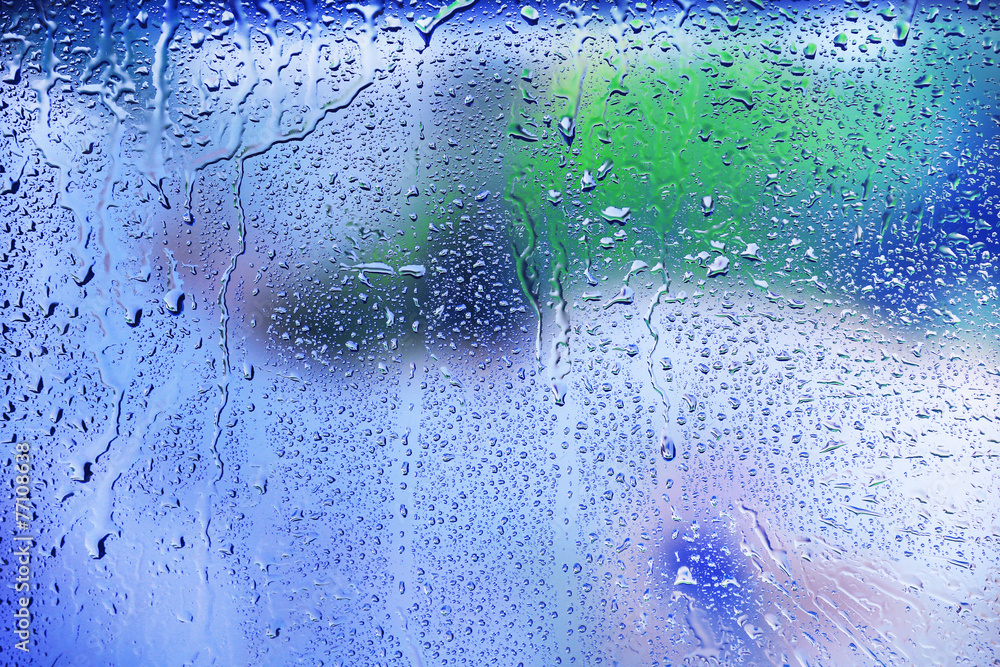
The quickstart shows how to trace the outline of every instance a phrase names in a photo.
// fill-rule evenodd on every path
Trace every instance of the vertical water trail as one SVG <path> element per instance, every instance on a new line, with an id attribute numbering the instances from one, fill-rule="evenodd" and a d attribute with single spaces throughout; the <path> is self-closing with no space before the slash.
<path id="1" fill-rule="evenodd" d="M 235 204 L 237 209 L 237 248 L 221 278 L 219 294 L 217 302 L 220 310 L 219 345 L 222 355 L 222 375 L 218 385 L 220 397 L 220 401 L 215 413 L 212 449 L 218 471 L 213 484 L 213 493 L 217 483 L 222 479 L 224 472 L 224 463 L 218 451 L 218 444 L 222 434 L 222 417 L 228 403 L 231 374 L 231 352 L 229 344 L 229 325 L 230 315 L 227 297 L 232 276 L 237 267 L 239 258 L 246 253 L 246 226 L 245 213 L 242 202 L 241 190 L 245 169 L 244 160 L 236 160 L 237 177 L 234 187 Z"/>
<path id="2" fill-rule="evenodd" d="M 235 18 L 233 42 L 240 55 L 242 67 L 238 68 L 242 73 L 238 87 L 234 91 L 229 108 L 229 118 L 225 142 L 217 146 L 213 144 L 204 152 L 192 160 L 192 166 L 187 169 L 185 175 L 185 208 L 189 223 L 193 221 L 191 217 L 191 202 L 193 197 L 194 185 L 198 172 L 207 167 L 218 162 L 232 159 L 242 144 L 246 127 L 246 117 L 243 107 L 260 82 L 259 76 L 250 38 L 250 25 L 240 0 L 231 0 L 230 5 Z M 269 42 L 274 35 L 269 35 Z"/>
<path id="3" fill-rule="evenodd" d="M 526 199 L 519 193 L 515 192 L 514 186 L 518 182 L 514 178 L 508 196 L 517 206 L 523 218 L 523 226 L 528 237 L 527 244 L 519 252 L 512 238 L 512 248 L 515 261 L 515 268 L 522 291 L 532 306 L 536 319 L 535 352 L 536 363 L 542 364 L 542 341 L 543 321 L 541 309 L 536 292 L 537 290 L 538 270 L 533 261 L 533 255 L 537 246 L 537 233 L 534 219 L 530 213 Z"/>
<path id="4" fill-rule="evenodd" d="M 552 228 L 554 224 L 550 221 L 548 234 L 554 257 L 549 280 L 552 290 L 550 294 L 555 300 L 555 323 L 557 327 L 552 343 L 550 371 L 550 386 L 556 405 L 564 405 L 567 389 L 564 379 L 572 369 L 569 344 L 570 324 L 567 301 L 564 295 L 564 288 L 562 282 L 567 275 L 568 257 L 565 246 L 559 237 L 561 230 Z"/>
<path id="5" fill-rule="evenodd" d="M 31 137 L 48 162 L 60 170 L 61 177 L 65 178 L 64 171 L 70 167 L 68 160 L 57 160 L 55 148 L 49 132 L 52 114 L 50 92 L 55 83 L 60 80 L 67 81 L 69 77 L 56 73 L 56 66 L 62 62 L 56 57 L 54 36 L 58 26 L 56 22 L 48 16 L 48 11 L 43 0 L 36 0 L 36 8 L 38 19 L 46 27 L 45 38 L 41 51 L 41 66 L 44 76 L 37 79 L 30 85 L 38 97 L 37 120 L 31 133 Z M 65 193 L 65 184 L 61 184 L 60 192 Z"/>
<path id="6" fill-rule="evenodd" d="M 202 585 L 199 592 L 201 616 L 200 631 L 207 635 L 214 615 L 215 591 L 212 586 L 208 569 L 210 561 L 209 554 L 212 544 L 210 529 L 213 517 L 213 504 L 218 492 L 218 484 L 225 474 L 225 463 L 219 451 L 219 444 L 225 428 L 223 418 L 229 403 L 232 373 L 231 352 L 229 342 L 229 320 L 228 295 L 230 282 L 238 264 L 238 260 L 246 252 L 246 224 L 241 192 L 244 173 L 244 160 L 236 160 L 237 178 L 234 184 L 234 196 L 237 213 L 237 248 L 221 278 L 217 304 L 220 310 L 219 337 L 218 343 L 221 351 L 222 373 L 217 385 L 219 397 L 214 416 L 211 449 L 216 471 L 214 478 L 206 477 L 206 489 L 200 495 L 198 514 L 203 527 L 203 538 L 200 542 L 195 559 Z"/>
<path id="7" fill-rule="evenodd" d="M 58 194 L 58 203 L 71 212 L 78 227 L 78 240 L 70 247 L 75 259 L 74 279 L 81 284 L 87 281 L 91 263 L 87 261 L 85 247 L 90 235 L 89 220 L 86 202 L 79 193 L 69 193 L 69 187 L 74 158 L 66 142 L 52 140 L 52 109 L 51 90 L 58 81 L 69 82 L 69 76 L 58 73 L 56 68 L 61 62 L 55 52 L 55 33 L 59 25 L 48 16 L 48 11 L 43 0 L 36 0 L 35 4 L 39 22 L 45 26 L 45 38 L 41 50 L 41 67 L 43 75 L 30 84 L 37 97 L 37 116 L 30 132 L 30 138 L 48 164 L 57 170 L 59 179 Z"/>
<path id="8" fill-rule="evenodd" d="M 113 205 L 114 185 L 120 181 L 121 156 L 124 127 L 120 118 L 116 115 L 108 136 L 109 142 L 107 149 L 110 163 L 102 183 L 101 190 L 95 205 L 95 212 L 97 220 L 97 241 L 104 256 L 103 271 L 106 276 L 112 278 L 113 262 L 112 246 L 109 245 L 107 236 L 114 233 L 114 226 L 108 219 L 108 211 Z"/>
<path id="9" fill-rule="evenodd" d="M 319 67 L 319 52 L 322 45 L 320 38 L 320 29 L 321 21 L 317 5 L 315 0 L 304 0 L 309 26 L 310 43 L 307 57 L 306 70 L 304 85 L 306 89 L 305 96 L 305 105 L 312 113 L 319 113 L 318 90 L 318 84 L 321 77 Z"/>
<path id="10" fill-rule="evenodd" d="M 229 347 L 229 321 L 230 317 L 227 300 L 228 287 L 239 260 L 246 250 L 246 222 L 241 190 L 245 171 L 245 162 L 248 158 L 263 153 L 278 143 L 302 139 L 314 130 L 319 121 L 326 113 L 349 105 L 360 91 L 374 80 L 375 68 L 373 53 L 373 46 L 375 35 L 374 17 L 381 11 L 381 4 L 365 7 L 353 4 L 347 8 L 360 12 L 365 18 L 364 37 L 357 40 L 361 49 L 362 77 L 339 98 L 323 106 L 321 110 L 313 114 L 310 123 L 299 131 L 282 135 L 276 133 L 267 141 L 246 147 L 236 161 L 238 175 L 234 188 L 234 199 L 237 209 L 237 224 L 238 246 L 221 280 L 218 302 L 220 313 L 219 344 L 222 351 L 222 376 L 219 383 L 220 401 L 215 414 L 212 448 L 218 470 L 217 476 L 213 483 L 213 490 L 224 474 L 224 464 L 218 452 L 218 445 L 222 432 L 222 416 L 228 402 L 231 371 L 231 353 Z M 277 15 L 269 3 L 261 3 L 272 10 L 267 12 L 268 18 L 269 37 L 275 47 L 276 35 L 273 30 Z M 205 162 L 199 166 L 203 168 L 212 162 Z M 206 538 L 210 541 L 206 522 Z M 214 162 L 221 160 L 226 156 L 221 155 Z"/>
<path id="11" fill-rule="evenodd" d="M 118 245 L 116 240 L 108 241 L 106 235 L 113 232 L 115 226 L 108 218 L 109 209 L 114 207 L 114 186 L 121 181 L 122 167 L 128 164 L 123 158 L 124 136 L 129 113 L 116 102 L 124 92 L 135 92 L 136 86 L 128 70 L 133 60 L 133 52 L 128 39 L 128 32 L 135 18 L 128 17 L 121 29 L 125 55 L 120 63 L 115 48 L 115 23 L 113 15 L 114 4 L 113 0 L 102 0 L 101 7 L 102 29 L 98 50 L 87 64 L 81 76 L 81 81 L 86 82 L 101 65 L 108 64 L 107 68 L 102 72 L 98 89 L 101 100 L 114 119 L 108 135 L 106 148 L 109 164 L 95 208 L 98 225 L 97 240 L 104 255 L 104 273 L 110 276 L 114 261 L 112 249 Z"/>
<path id="12" fill-rule="evenodd" d="M 652 340 L 652 344 L 647 354 L 647 369 L 651 385 L 659 396 L 662 404 L 664 422 L 660 438 L 660 452 L 664 459 L 668 461 L 672 460 L 676 454 L 676 446 L 670 434 L 670 401 L 665 389 L 657 380 L 654 365 L 657 351 L 661 342 L 659 326 L 654 323 L 655 310 L 660 301 L 661 296 L 668 292 L 670 281 L 669 276 L 662 262 L 652 270 L 662 272 L 662 283 L 651 298 L 648 309 L 644 317 L 644 322 Z"/>
<path id="13" fill-rule="evenodd" d="M 555 300 L 555 323 L 557 327 L 552 344 L 550 371 L 550 386 L 556 405 L 564 405 L 567 388 L 564 379 L 572 369 L 570 355 L 569 338 L 570 328 L 569 307 L 564 294 L 563 281 L 568 274 L 569 260 L 563 239 L 565 223 L 568 216 L 564 209 L 559 209 L 560 215 L 546 216 L 548 242 L 554 256 L 549 280 L 552 290 L 550 294 Z M 567 113 L 559 122 L 558 127 L 568 145 L 575 137 L 588 66 L 583 51 L 583 44 L 590 35 L 584 28 L 592 16 L 585 16 L 581 8 L 567 2 L 560 5 L 560 9 L 566 8 L 574 17 L 575 29 L 573 39 L 575 81 L 569 91 Z M 539 350 L 541 343 L 541 320 L 539 320 Z"/>
<path id="14" fill-rule="evenodd" d="M 583 6 L 576 6 L 567 1 L 559 5 L 559 9 L 565 9 L 573 15 L 575 29 L 573 35 L 574 73 L 568 86 L 559 92 L 567 98 L 567 115 L 559 121 L 559 129 L 568 143 L 572 143 L 576 130 L 576 125 L 579 114 L 588 68 L 588 64 L 583 51 L 583 44 L 588 38 L 593 39 L 592 35 L 586 30 L 586 26 L 594 16 L 583 14 Z"/>
<path id="15" fill-rule="evenodd" d="M 166 77 L 169 64 L 169 46 L 179 25 L 179 0 L 164 0 L 164 17 L 161 27 L 161 33 L 156 45 L 153 67 L 153 80 L 155 91 L 152 117 L 149 122 L 149 138 L 147 178 L 154 187 L 159 188 L 164 167 L 163 148 L 164 131 L 167 126 L 167 103 L 170 93 L 170 84 Z"/>
<path id="16" fill-rule="evenodd" d="M 126 48 L 125 63 L 119 63 L 115 48 L 115 22 L 113 14 L 114 4 L 113 0 L 101 0 L 101 33 L 99 38 L 97 51 L 87 64 L 80 76 L 81 86 L 78 91 L 98 94 L 102 103 L 115 117 L 119 124 L 127 118 L 127 111 L 117 104 L 118 97 L 126 90 L 134 91 L 135 87 L 128 69 L 130 50 Z M 86 83 L 98 68 L 105 64 L 109 66 L 101 72 L 99 84 L 86 85 Z M 121 30 L 123 34 L 128 30 L 129 19 Z"/>
<path id="17" fill-rule="evenodd" d="M 546 236 L 555 254 L 549 279 L 552 290 L 550 294 L 556 299 L 555 317 L 558 328 L 552 347 L 550 375 L 551 389 L 557 404 L 563 404 L 566 389 L 563 379 L 569 372 L 569 340 L 570 320 L 562 282 L 568 270 L 568 255 L 562 240 L 564 230 L 550 216 L 546 216 Z M 530 213 L 529 202 L 517 189 L 519 180 L 528 176 L 523 172 L 512 177 L 508 197 L 516 206 L 522 218 L 522 225 L 527 237 L 526 245 L 521 249 L 512 241 L 515 269 L 523 293 L 531 304 L 536 318 L 535 351 L 536 362 L 544 366 L 542 355 L 544 324 L 538 293 L 539 270 L 533 258 L 538 248 L 539 234 L 534 216 Z M 587 66 L 583 53 L 583 44 L 590 35 L 584 30 L 592 15 L 584 15 L 581 8 L 564 1 L 559 7 L 573 14 L 576 27 L 573 39 L 575 62 L 574 73 L 569 83 L 562 87 L 556 82 L 557 95 L 568 99 L 567 112 L 559 122 L 558 129 L 568 144 L 572 143 L 576 130 L 576 122 L 582 98 Z M 565 212 L 559 220 L 565 221 Z"/>

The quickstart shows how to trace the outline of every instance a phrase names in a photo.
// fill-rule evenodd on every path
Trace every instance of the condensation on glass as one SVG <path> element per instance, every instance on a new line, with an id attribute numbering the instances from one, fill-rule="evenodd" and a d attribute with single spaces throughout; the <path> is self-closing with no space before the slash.
<path id="1" fill-rule="evenodd" d="M 995 2 L 776 2 L 772 0 L 522 3 L 457 0 L 448 4 L 168 0 L 164 3 L 0 1 L 0 323 L 5 555 L 12 543 L 15 443 L 30 442 L 33 460 L 32 634 L 29 655 L 14 649 L 14 617 L 5 614 L 0 661 L 42 665 L 993 665 L 1000 656 L 1000 570 L 997 263 L 1000 10 Z M 8 553 L 0 563 L 11 606 L 16 567 Z"/>

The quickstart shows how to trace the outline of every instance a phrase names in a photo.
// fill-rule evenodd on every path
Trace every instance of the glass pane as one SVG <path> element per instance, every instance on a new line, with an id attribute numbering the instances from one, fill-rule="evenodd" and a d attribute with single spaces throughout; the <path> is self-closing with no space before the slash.
<path id="1" fill-rule="evenodd" d="M 996 2 L 776 2 L 772 0 L 513 4 L 460 0 L 447 4 L 232 1 L 25 3 L 1 0 L 0 167 L 3 421 L 8 504 L 0 537 L 7 594 L 4 664 L 113 665 L 990 665 L 998 659 L 998 484 L 997 190 L 999 14 Z"/>

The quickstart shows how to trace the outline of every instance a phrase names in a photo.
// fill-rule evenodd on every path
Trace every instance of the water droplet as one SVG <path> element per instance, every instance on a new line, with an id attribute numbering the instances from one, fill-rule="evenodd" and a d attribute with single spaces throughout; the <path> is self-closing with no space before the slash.
<path id="1" fill-rule="evenodd" d="M 680 566 L 677 571 L 675 578 L 674 585 L 696 585 L 697 583 L 690 570 L 687 566 Z"/>
<path id="2" fill-rule="evenodd" d="M 572 144 L 575 134 L 576 127 L 574 119 L 568 115 L 561 118 L 558 124 L 559 131 L 568 145 Z"/>
<path id="3" fill-rule="evenodd" d="M 533 142 L 538 141 L 538 136 L 526 129 L 519 123 L 513 125 L 508 131 L 509 136 L 513 138 L 528 142 Z"/>
<path id="4" fill-rule="evenodd" d="M 624 286 L 617 295 L 613 297 L 604 305 L 604 310 L 612 306 L 612 305 L 621 304 L 625 305 L 632 304 L 634 299 L 634 290 L 627 286 Z"/>
<path id="5" fill-rule="evenodd" d="M 761 261 L 760 253 L 760 249 L 757 243 L 748 243 L 746 249 L 741 252 L 740 256 L 746 259 Z"/>
<path id="6" fill-rule="evenodd" d="M 400 267 L 399 272 L 400 275 L 408 276 L 414 278 L 422 278 L 426 273 L 426 267 L 423 265 L 407 265 Z"/>
<path id="7" fill-rule="evenodd" d="M 720 275 L 724 275 L 728 272 L 730 264 L 730 260 L 724 255 L 717 256 L 709 267 L 707 273 L 708 277 L 712 277 Z"/>
<path id="8" fill-rule="evenodd" d="M 667 432 L 665 428 L 661 435 L 661 447 L 660 452 L 664 460 L 671 461 L 676 457 L 676 448 L 672 437 Z"/>
<path id="9" fill-rule="evenodd" d="M 182 289 L 176 288 L 168 291 L 163 298 L 164 302 L 169 311 L 174 314 L 179 314 L 183 307 L 183 302 L 185 295 Z"/>
<path id="10" fill-rule="evenodd" d="M 613 206 L 608 206 L 602 211 L 602 215 L 607 222 L 618 223 L 623 225 L 628 218 L 631 210 L 628 207 L 620 208 Z"/>
<path id="11" fill-rule="evenodd" d="M 703 215 L 710 216 L 714 212 L 715 208 L 714 204 L 714 200 L 712 196 L 704 196 L 701 201 L 702 211 Z"/>
<path id="12" fill-rule="evenodd" d="M 613 168 L 614 164 L 612 160 L 605 160 L 600 166 L 597 170 L 596 175 L 597 180 L 603 180 L 610 173 Z"/>

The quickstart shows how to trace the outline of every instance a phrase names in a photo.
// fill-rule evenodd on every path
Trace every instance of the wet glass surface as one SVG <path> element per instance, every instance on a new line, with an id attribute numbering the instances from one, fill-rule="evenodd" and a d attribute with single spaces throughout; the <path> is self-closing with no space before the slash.
<path id="1" fill-rule="evenodd" d="M 11 613 L 30 592 L 30 629 L 6 611 L 0 663 L 35 665 L 994 665 L 1000 657 L 1000 571 L 997 254 L 1000 9 L 995 2 L 676 2 L 376 4 L 178 1 L 31 3 L 0 1 L 0 332 L 0 433 L 6 460 L 1 566 Z M 17 576 L 21 537 L 30 535 L 30 575 Z"/>

